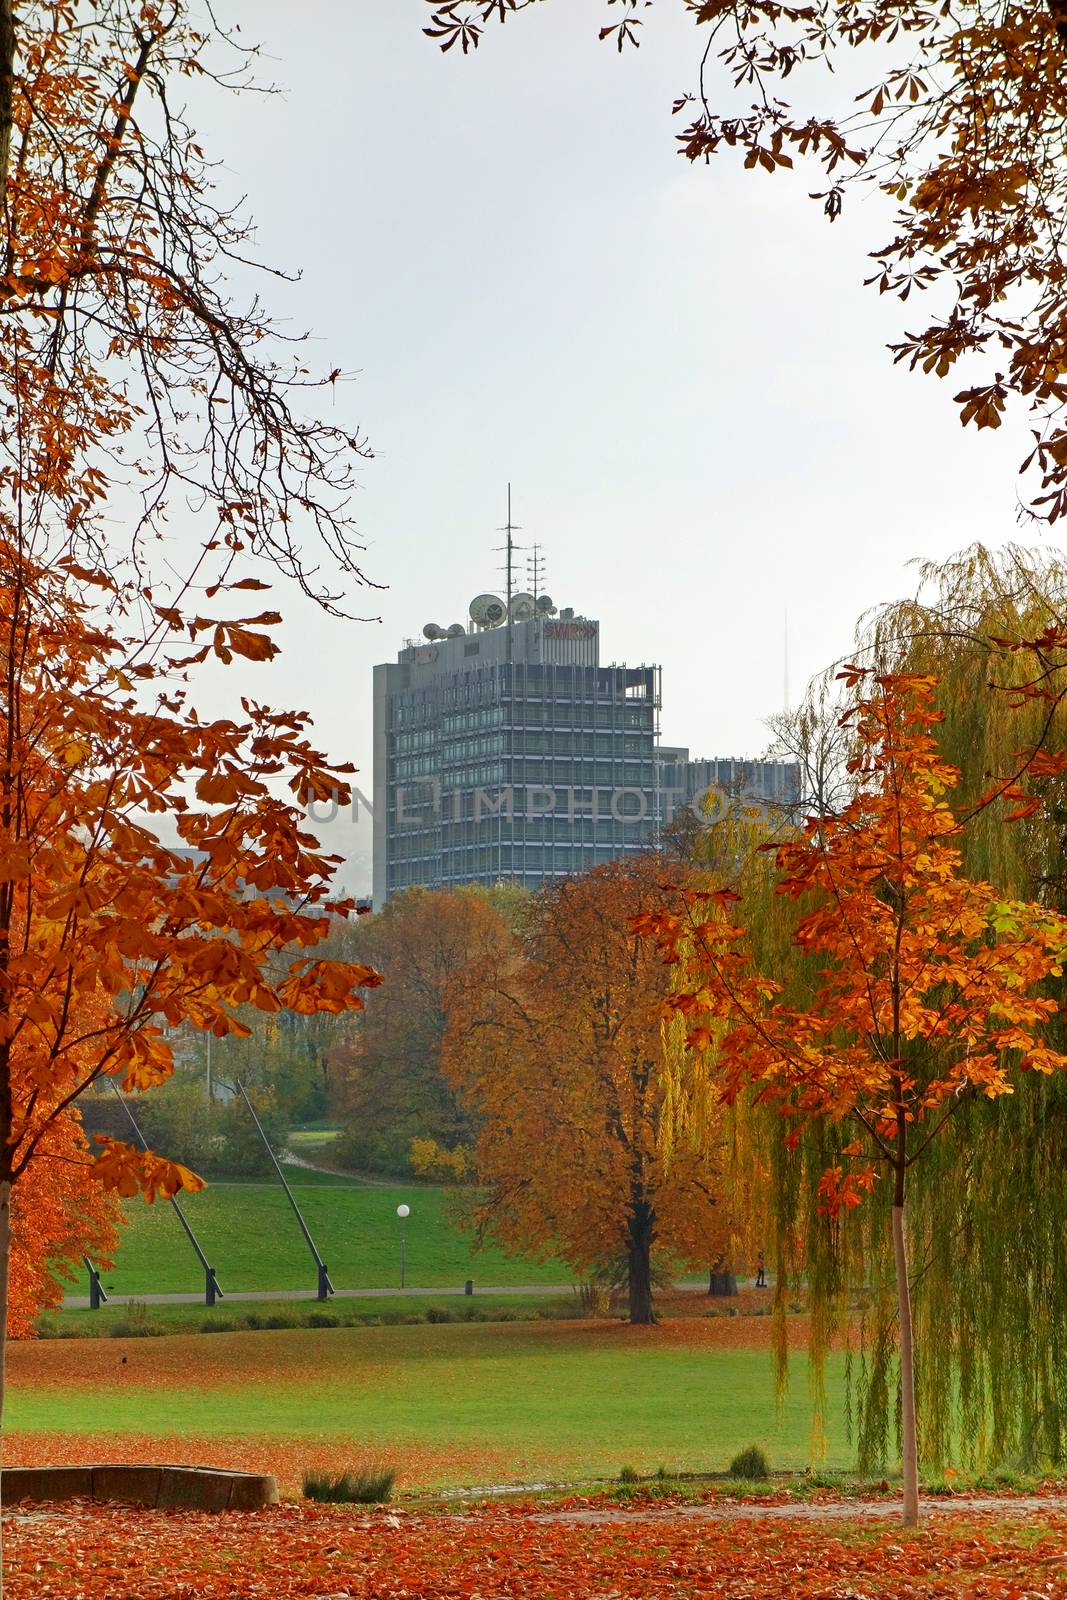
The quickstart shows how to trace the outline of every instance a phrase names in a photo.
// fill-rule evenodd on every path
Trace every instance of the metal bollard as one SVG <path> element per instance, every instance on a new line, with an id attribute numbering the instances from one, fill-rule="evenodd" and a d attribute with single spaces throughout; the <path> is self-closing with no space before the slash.
<path id="1" fill-rule="evenodd" d="M 108 1302 L 108 1297 L 103 1288 L 98 1270 L 94 1266 L 87 1256 L 83 1256 L 83 1261 L 88 1274 L 90 1310 L 95 1311 Z"/>

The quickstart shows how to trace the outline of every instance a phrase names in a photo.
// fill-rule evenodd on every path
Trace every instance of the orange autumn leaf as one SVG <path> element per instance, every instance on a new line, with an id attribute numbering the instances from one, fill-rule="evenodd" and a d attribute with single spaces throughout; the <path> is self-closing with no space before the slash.
<path id="1" fill-rule="evenodd" d="M 96 1136 L 102 1150 L 93 1163 L 93 1176 L 104 1188 L 112 1190 L 124 1198 L 130 1198 L 139 1193 L 151 1204 L 158 1196 L 169 1200 L 180 1191 L 199 1192 L 205 1187 L 204 1181 L 182 1164 L 106 1136 Z"/>

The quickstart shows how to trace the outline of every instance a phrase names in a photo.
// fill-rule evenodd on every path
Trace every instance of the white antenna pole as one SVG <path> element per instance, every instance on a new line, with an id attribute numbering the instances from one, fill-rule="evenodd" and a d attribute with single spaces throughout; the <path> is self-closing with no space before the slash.
<path id="1" fill-rule="evenodd" d="M 512 486 L 507 485 L 507 659 L 512 659 L 512 548 Z"/>

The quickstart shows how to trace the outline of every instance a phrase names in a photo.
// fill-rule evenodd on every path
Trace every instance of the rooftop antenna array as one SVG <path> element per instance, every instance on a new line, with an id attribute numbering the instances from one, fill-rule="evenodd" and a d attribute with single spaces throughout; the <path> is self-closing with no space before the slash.
<path id="1" fill-rule="evenodd" d="M 544 617 L 554 615 L 557 609 L 550 596 L 541 591 L 545 578 L 545 561 L 539 544 L 535 543 L 531 546 L 532 554 L 527 561 L 527 571 L 532 593 L 534 614 Z"/>
<path id="2" fill-rule="evenodd" d="M 513 639 L 512 635 L 513 609 L 513 600 L 520 599 L 526 601 L 529 597 L 524 595 L 519 597 L 514 596 L 513 588 L 514 568 L 514 552 L 525 547 L 514 544 L 513 533 L 521 529 L 512 522 L 511 482 L 507 487 L 507 522 L 505 527 L 499 530 L 506 533 L 506 545 L 498 548 L 498 553 L 505 553 L 506 595 L 507 661 L 511 664 L 513 657 Z M 525 615 L 533 615 L 532 605 L 530 611 Z"/>

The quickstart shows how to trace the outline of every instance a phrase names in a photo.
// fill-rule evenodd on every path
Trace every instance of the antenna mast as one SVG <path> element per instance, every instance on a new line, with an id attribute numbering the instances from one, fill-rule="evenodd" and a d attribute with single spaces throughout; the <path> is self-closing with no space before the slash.
<path id="1" fill-rule="evenodd" d="M 507 634 L 506 657 L 508 664 L 513 660 L 512 611 L 514 551 L 523 547 L 515 545 L 512 534 L 520 529 L 512 521 L 511 492 L 511 482 L 507 487 L 507 497 L 508 511 L 506 527 L 500 530 L 506 532 L 506 546 L 498 547 L 506 553 L 506 616 L 505 621 Z"/>
<path id="2" fill-rule="evenodd" d="M 507 659 L 512 659 L 512 555 L 515 549 L 512 535 L 512 486 L 507 485 Z"/>
<path id="3" fill-rule="evenodd" d="M 545 574 L 545 564 L 541 556 L 541 546 L 535 542 L 531 547 L 533 555 L 528 559 L 527 566 L 535 605 L 540 596 Z"/>

